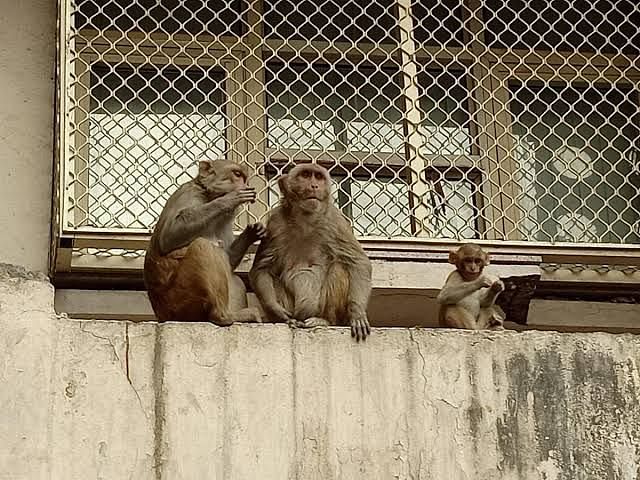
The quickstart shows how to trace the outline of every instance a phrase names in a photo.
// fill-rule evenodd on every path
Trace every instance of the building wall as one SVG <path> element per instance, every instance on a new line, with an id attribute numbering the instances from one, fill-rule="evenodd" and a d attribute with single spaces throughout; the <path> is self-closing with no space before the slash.
<path id="1" fill-rule="evenodd" d="M 32 0 L 26 1 L 0 0 L 0 106 L 0 197 L 0 229 L 0 261 L 24 265 L 31 269 L 46 271 L 48 262 L 52 185 L 55 46 L 56 4 L 55 0 Z"/>
<path id="2" fill-rule="evenodd" d="M 297 331 L 278 325 L 247 325 L 221 328 L 205 324 L 165 324 L 92 321 L 81 322 L 54 316 L 52 287 L 40 277 L 6 266 L 0 269 L 1 403 L 6 421 L 0 422 L 0 470 L 3 478 L 22 479 L 234 479 L 535 479 L 637 479 L 640 466 L 640 338 L 632 335 L 493 332 L 470 332 L 424 329 L 375 329 L 366 343 L 356 344 L 344 327 Z"/>
<path id="3" fill-rule="evenodd" d="M 43 276 L 5 264 L 0 267 L 0 446 L 0 478 L 21 479 L 153 478 L 290 479 L 374 478 L 423 479 L 637 479 L 640 471 L 640 339 L 629 335 L 536 333 L 475 333 L 422 329 L 376 329 L 366 344 L 355 344 L 344 329 L 335 328 L 296 333 L 281 325 L 239 326 L 223 329 L 207 325 L 164 325 L 70 320 L 53 313 L 53 289 Z M 46 271 L 49 246 L 52 171 L 55 40 L 55 1 L 35 0 L 24 2 L 0 0 L 0 159 L 3 170 L 0 179 L 0 262 L 20 264 L 31 270 Z"/>

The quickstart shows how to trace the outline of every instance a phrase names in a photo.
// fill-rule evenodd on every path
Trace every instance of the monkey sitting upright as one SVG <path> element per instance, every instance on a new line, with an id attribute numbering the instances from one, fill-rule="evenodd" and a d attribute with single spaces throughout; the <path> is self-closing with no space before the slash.
<path id="1" fill-rule="evenodd" d="M 306 164 L 297 166 L 279 179 L 278 183 L 282 196 L 280 205 L 271 212 L 267 224 L 267 233 L 260 243 L 249 275 L 252 286 L 266 313 L 272 321 L 287 321 L 291 326 L 306 328 L 328 325 L 350 325 L 352 335 L 358 340 L 364 339 L 371 331 L 366 311 L 371 288 L 371 264 L 352 231 L 350 224 L 340 211 L 333 205 L 330 191 L 331 181 L 328 171 L 319 165 Z"/>
<path id="2" fill-rule="evenodd" d="M 502 280 L 490 278 L 483 274 L 483 270 L 489 263 L 489 255 L 477 245 L 469 243 L 461 246 L 457 251 L 450 252 L 449 263 L 456 265 L 456 270 L 449 275 L 437 299 L 440 304 L 439 317 L 440 326 L 452 328 L 461 328 L 477 330 L 484 329 L 499 330 L 503 329 L 504 316 L 500 308 L 494 305 L 496 298 L 505 288 Z"/>
<path id="3" fill-rule="evenodd" d="M 255 201 L 256 191 L 246 185 L 247 171 L 236 163 L 225 160 L 206 160 L 199 162 L 199 171 L 194 179 L 182 185 L 168 200 L 155 227 L 145 258 L 144 279 L 150 301 L 158 321 L 209 321 L 219 325 L 229 325 L 235 322 L 262 321 L 256 309 L 246 308 L 246 291 L 241 280 L 232 273 L 251 244 L 265 235 L 265 227 L 259 223 L 249 225 L 236 239 L 233 234 L 233 226 L 237 208 L 244 203 Z"/>

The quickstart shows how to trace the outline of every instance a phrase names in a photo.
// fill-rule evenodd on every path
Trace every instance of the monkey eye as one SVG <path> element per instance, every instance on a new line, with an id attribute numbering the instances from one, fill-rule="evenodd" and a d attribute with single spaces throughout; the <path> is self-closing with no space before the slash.
<path id="1" fill-rule="evenodd" d="M 321 173 L 320 172 L 316 172 L 315 175 L 316 180 L 324 180 L 324 175 Z"/>
<path id="2" fill-rule="evenodd" d="M 300 174 L 303 178 L 307 179 L 311 177 L 311 172 L 309 170 L 305 170 Z"/>
<path id="3" fill-rule="evenodd" d="M 238 170 L 234 170 L 233 173 L 236 178 L 238 178 L 243 177 L 243 176 L 242 172 Z"/>

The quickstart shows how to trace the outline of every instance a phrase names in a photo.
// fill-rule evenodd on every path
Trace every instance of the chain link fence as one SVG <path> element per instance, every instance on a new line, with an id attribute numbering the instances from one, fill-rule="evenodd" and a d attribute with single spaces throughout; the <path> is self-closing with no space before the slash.
<path id="1" fill-rule="evenodd" d="M 637 244 L 640 239 L 639 85 L 640 9 L 636 0 L 441 0 L 246 0 L 62 0 L 61 103 L 63 109 L 61 222 L 63 231 L 124 235 L 150 231 L 170 193 L 193 175 L 199 158 L 227 158 L 248 164 L 259 199 L 239 216 L 239 224 L 262 219 L 279 198 L 275 179 L 294 163 L 309 161 L 324 164 L 333 174 L 334 199 L 362 237 L 510 240 L 599 244 Z"/>

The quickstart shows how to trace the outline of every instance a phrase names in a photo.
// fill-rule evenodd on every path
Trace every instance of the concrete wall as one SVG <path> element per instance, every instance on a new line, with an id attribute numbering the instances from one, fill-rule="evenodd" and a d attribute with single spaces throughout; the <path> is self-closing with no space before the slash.
<path id="1" fill-rule="evenodd" d="M 2 231 L 0 238 L 0 261 L 22 264 L 31 269 L 46 271 L 48 262 L 52 183 L 53 147 L 54 84 L 56 5 L 55 0 L 32 0 L 26 1 L 0 0 L 0 106 L 0 205 L 0 224 Z"/>
<path id="2" fill-rule="evenodd" d="M 75 321 L 53 315 L 53 290 L 44 279 L 6 266 L 0 269 L 0 403 L 4 417 L 0 425 L 0 478 L 23 479 L 259 479 L 568 479 L 638 479 L 640 468 L 640 337 L 628 335 L 523 332 L 488 333 L 422 329 L 376 329 L 364 345 L 353 342 L 345 328 L 293 331 L 282 325 L 217 327 L 210 325 Z"/>

